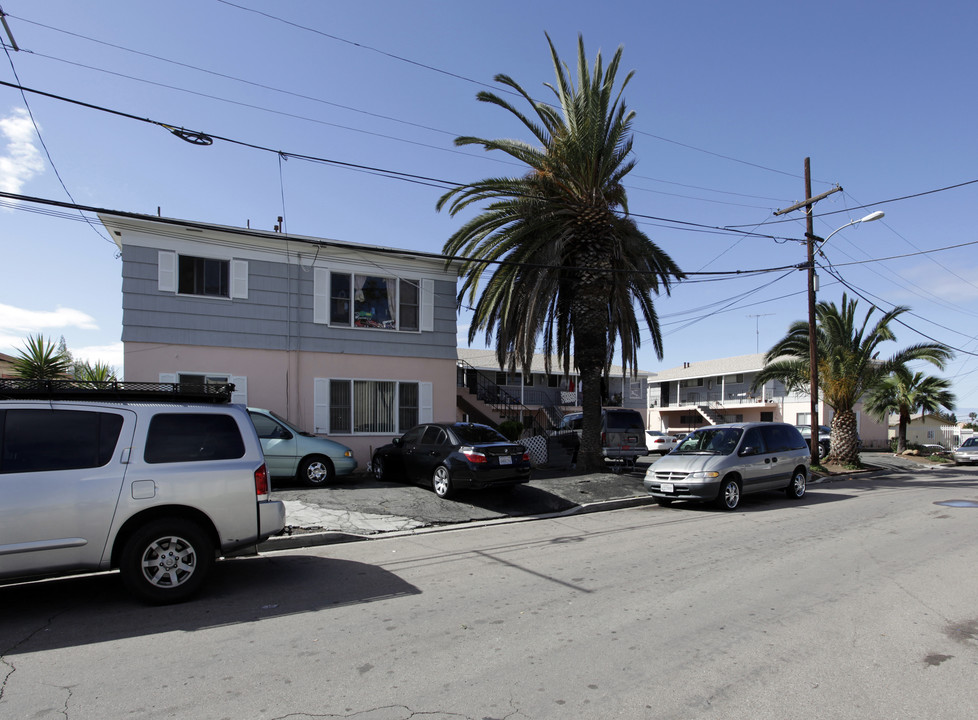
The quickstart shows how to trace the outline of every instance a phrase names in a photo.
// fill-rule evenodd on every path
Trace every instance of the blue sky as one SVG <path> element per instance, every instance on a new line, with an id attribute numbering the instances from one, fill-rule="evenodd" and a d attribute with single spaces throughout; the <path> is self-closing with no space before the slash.
<path id="1" fill-rule="evenodd" d="M 627 182 L 630 207 L 649 236 L 688 272 L 784 267 L 804 262 L 802 213 L 779 219 L 772 212 L 804 198 L 803 161 L 810 156 L 816 194 L 840 184 L 844 189 L 816 205 L 816 233 L 823 236 L 875 209 L 886 211 L 884 220 L 841 230 L 824 248 L 825 258 L 854 290 L 886 309 L 897 303 L 912 308 L 884 353 L 933 338 L 960 350 L 943 375 L 953 380 L 959 418 L 978 408 L 978 341 L 973 331 L 978 281 L 973 217 L 978 184 L 932 192 L 978 179 L 974 82 L 978 5 L 958 2 L 825 2 L 816 6 L 782 2 L 461 2 L 188 0 L 161 3 L 2 0 L 1 5 L 20 51 L 0 56 L 0 79 L 62 97 L 264 148 L 457 183 L 521 170 L 501 157 L 451 144 L 455 136 L 523 137 L 522 129 L 507 112 L 474 100 L 502 72 L 545 100 L 553 74 L 544 32 L 550 33 L 563 60 L 574 63 L 578 33 L 583 34 L 589 59 L 624 46 L 622 71 L 635 70 L 624 99 L 633 111 L 637 167 Z M 281 215 L 290 233 L 436 252 L 464 219 L 435 211 L 440 188 L 218 141 L 206 148 L 185 143 L 160 127 L 29 93 L 26 98 L 47 150 L 41 146 L 19 90 L 0 85 L 0 190 L 98 207 L 268 230 Z M 104 230 L 69 212 L 37 212 L 37 206 L 3 201 L 0 271 L 0 352 L 15 354 L 29 332 L 63 337 L 76 355 L 121 365 L 121 265 Z M 643 344 L 640 367 L 650 372 L 700 360 L 764 351 L 807 312 L 803 271 L 725 278 L 695 276 L 656 303 L 665 337 L 664 359 Z M 840 302 L 844 287 L 822 270 L 818 298 Z M 468 320 L 460 315 L 462 343 Z"/>

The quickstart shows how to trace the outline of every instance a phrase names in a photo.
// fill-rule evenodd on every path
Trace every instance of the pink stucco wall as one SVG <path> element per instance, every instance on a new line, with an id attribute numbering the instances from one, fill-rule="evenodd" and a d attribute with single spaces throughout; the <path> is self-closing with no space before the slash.
<path id="1" fill-rule="evenodd" d="M 127 381 L 158 382 L 161 374 L 176 373 L 220 374 L 247 377 L 247 401 L 249 405 L 271 409 L 304 429 L 313 428 L 314 406 L 314 378 L 330 378 L 432 382 L 433 388 L 433 419 L 437 421 L 453 421 L 456 414 L 456 364 L 454 359 L 447 360 L 324 353 L 296 352 L 137 343 L 125 343 L 124 374 Z M 359 470 L 363 470 L 369 461 L 372 450 L 391 441 L 391 435 L 336 435 L 331 438 L 350 447 L 358 460 Z"/>

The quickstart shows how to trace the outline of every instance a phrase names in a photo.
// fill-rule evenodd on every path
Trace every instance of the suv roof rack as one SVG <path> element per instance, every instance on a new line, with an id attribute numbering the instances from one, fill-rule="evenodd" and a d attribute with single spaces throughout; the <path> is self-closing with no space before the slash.
<path id="1" fill-rule="evenodd" d="M 202 384 L 114 381 L 86 381 L 70 379 L 33 379 L 1 378 L 0 383 L 0 400 L 22 399 L 75 400 L 87 399 L 94 400 L 215 403 L 230 403 L 235 384 Z"/>

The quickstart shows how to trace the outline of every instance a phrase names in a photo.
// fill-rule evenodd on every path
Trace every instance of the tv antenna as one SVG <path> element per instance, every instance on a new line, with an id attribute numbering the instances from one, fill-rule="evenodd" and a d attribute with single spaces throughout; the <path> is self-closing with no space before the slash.
<path id="1" fill-rule="evenodd" d="M 759 317 L 770 316 L 775 315 L 775 313 L 765 313 L 763 314 L 753 314 L 746 316 L 755 319 L 756 348 L 754 352 L 759 353 Z"/>

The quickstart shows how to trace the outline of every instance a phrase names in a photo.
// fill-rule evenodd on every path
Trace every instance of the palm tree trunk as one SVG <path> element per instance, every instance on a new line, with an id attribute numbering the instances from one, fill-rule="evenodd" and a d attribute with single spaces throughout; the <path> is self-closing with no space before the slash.
<path id="1" fill-rule="evenodd" d="M 832 441 L 830 455 L 831 459 L 838 463 L 845 465 L 859 465 L 858 433 L 855 413 L 851 409 L 835 413 L 832 422 Z"/>
<path id="2" fill-rule="evenodd" d="M 906 437 L 907 431 L 907 427 L 910 421 L 909 413 L 901 409 L 899 416 L 898 434 L 897 453 L 902 453 L 906 451 L 907 447 Z"/>

